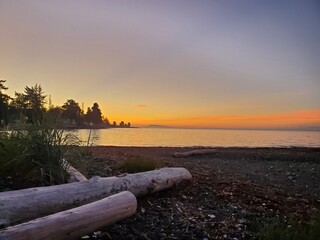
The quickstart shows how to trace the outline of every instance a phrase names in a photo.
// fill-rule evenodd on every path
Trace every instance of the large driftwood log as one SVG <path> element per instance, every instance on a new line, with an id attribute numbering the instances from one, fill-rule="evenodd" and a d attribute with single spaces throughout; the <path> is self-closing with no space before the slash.
<path id="1" fill-rule="evenodd" d="M 213 154 L 217 153 L 217 150 L 215 149 L 197 149 L 199 150 L 195 150 L 184 152 L 177 152 L 172 155 L 175 157 L 186 157 L 196 155 L 198 155 Z"/>
<path id="2" fill-rule="evenodd" d="M 92 203 L 44 217 L 33 220 L 22 224 L 10 227 L 1 231 L 0 232 L 0 239 L 7 240 L 35 240 L 76 239 L 103 226 L 109 225 L 134 214 L 137 207 L 137 202 L 136 198 L 132 193 L 125 191 Z"/>
<path id="3" fill-rule="evenodd" d="M 31 188 L 27 189 L 5 192 L 0 193 L 0 228 L 40 217 L 89 203 L 126 190 L 132 192 L 135 196 L 139 196 L 169 188 L 178 183 L 184 180 L 191 179 L 192 176 L 188 170 L 184 168 L 162 168 L 162 169 L 116 177 L 110 177 L 106 178 L 94 177 L 87 181 L 59 185 L 46 187 Z"/>

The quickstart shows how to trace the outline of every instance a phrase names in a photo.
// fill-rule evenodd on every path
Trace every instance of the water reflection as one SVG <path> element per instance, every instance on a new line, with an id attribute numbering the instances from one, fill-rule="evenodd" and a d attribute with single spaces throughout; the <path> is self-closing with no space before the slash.
<path id="1" fill-rule="evenodd" d="M 91 138 L 93 141 L 94 145 L 123 146 L 170 146 L 174 147 L 189 146 L 206 146 L 210 147 L 217 146 L 229 147 L 230 146 L 253 147 L 284 147 L 297 146 L 320 147 L 320 132 L 290 131 L 276 131 L 254 130 L 224 130 L 202 129 L 165 129 L 140 128 L 136 129 L 104 129 L 90 130 L 82 129 L 76 131 L 77 135 L 84 141 L 87 141 L 91 130 Z"/>

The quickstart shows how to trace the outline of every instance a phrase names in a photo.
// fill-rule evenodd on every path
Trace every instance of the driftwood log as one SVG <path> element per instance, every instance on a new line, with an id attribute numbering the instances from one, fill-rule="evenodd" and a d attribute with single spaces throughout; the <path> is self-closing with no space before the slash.
<path id="1" fill-rule="evenodd" d="M 69 183 L 76 182 L 80 182 L 88 180 L 87 178 L 76 169 L 69 164 L 68 163 L 67 169 L 67 173 L 68 171 L 69 177 L 68 181 Z"/>
<path id="2" fill-rule="evenodd" d="M 137 201 L 135 196 L 131 192 L 125 191 L 111 196 L 95 202 L 75 208 L 44 217 L 33 220 L 25 223 L 10 227 L 0 231 L 0 239 L 7 240 L 39 240 L 72 239 L 78 238 L 103 226 L 109 225 L 134 214 L 137 207 Z"/>
<path id="3" fill-rule="evenodd" d="M 20 190 L 4 192 L 0 193 L 0 228 L 19 223 L 65 210 L 89 203 L 123 191 L 129 191 L 136 196 L 139 196 L 169 188 L 178 183 L 192 178 L 190 172 L 184 168 L 163 168 L 158 170 L 126 175 L 117 177 L 110 177 L 106 178 L 94 177 L 87 181 L 44 187 L 32 188 Z"/>
<path id="4" fill-rule="evenodd" d="M 88 180 L 85 176 L 70 164 L 67 160 L 63 159 L 63 164 L 67 165 L 66 166 L 66 170 L 69 175 L 68 182 L 69 183 L 76 182 L 80 182 Z"/>
<path id="5" fill-rule="evenodd" d="M 184 152 L 177 152 L 172 155 L 175 157 L 187 157 L 195 155 L 202 155 L 209 154 L 213 154 L 217 153 L 217 150 L 215 149 L 197 149 L 199 150 L 195 150 Z"/>

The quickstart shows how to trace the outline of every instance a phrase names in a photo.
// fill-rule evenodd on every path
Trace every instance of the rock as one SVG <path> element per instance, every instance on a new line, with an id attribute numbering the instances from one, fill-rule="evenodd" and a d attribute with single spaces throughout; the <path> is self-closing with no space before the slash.
<path id="1" fill-rule="evenodd" d="M 167 234 L 163 232 L 163 233 L 160 234 L 161 237 L 166 238 L 167 236 Z"/>

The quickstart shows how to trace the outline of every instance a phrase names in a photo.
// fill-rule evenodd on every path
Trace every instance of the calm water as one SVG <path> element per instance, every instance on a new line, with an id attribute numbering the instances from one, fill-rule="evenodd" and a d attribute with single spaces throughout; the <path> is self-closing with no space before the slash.
<path id="1" fill-rule="evenodd" d="M 232 146 L 255 147 L 286 147 L 295 146 L 320 147 L 320 132 L 302 131 L 276 131 L 254 130 L 224 130 L 202 129 L 168 129 L 146 128 L 134 128 L 130 129 L 107 129 L 91 130 L 91 137 L 92 135 L 94 145 L 123 146 L 174 146 L 178 147 L 183 146 L 208 146 L 212 147 L 217 146 L 222 146 L 227 147 Z M 90 130 L 78 130 L 76 131 L 82 140 L 87 140 L 90 132 Z"/>

